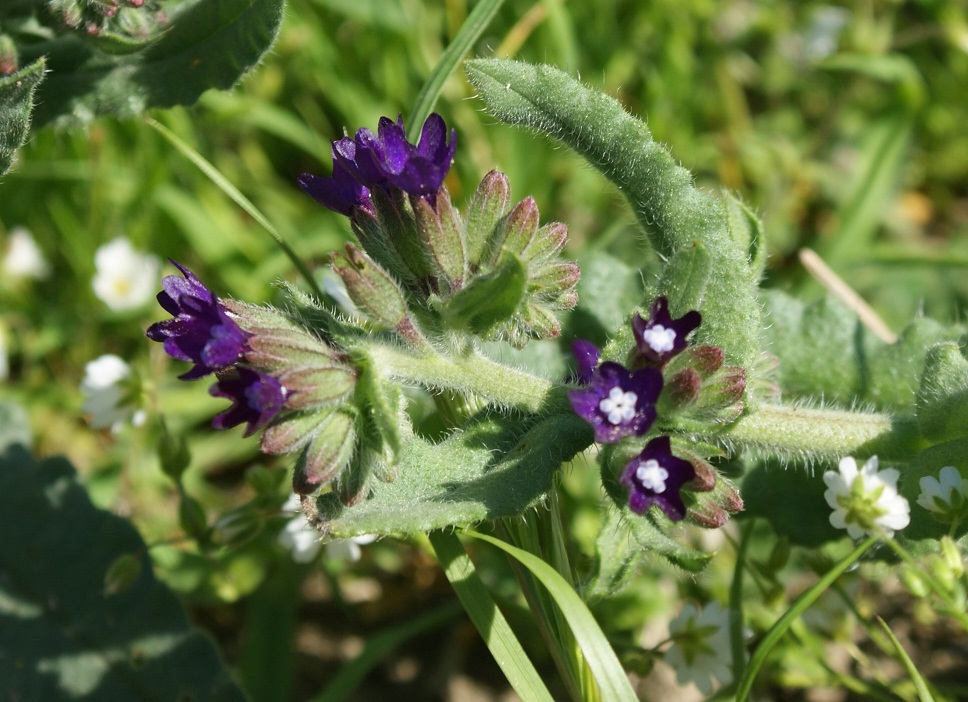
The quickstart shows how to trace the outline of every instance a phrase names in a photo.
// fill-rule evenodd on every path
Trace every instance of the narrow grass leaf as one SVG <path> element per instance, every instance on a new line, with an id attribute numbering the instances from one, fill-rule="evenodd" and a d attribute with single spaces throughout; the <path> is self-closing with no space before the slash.
<path id="1" fill-rule="evenodd" d="M 793 622 L 844 572 L 860 558 L 876 541 L 878 537 L 869 537 L 840 561 L 813 586 L 799 596 L 787 612 L 774 624 L 754 651 L 741 679 L 738 684 L 735 698 L 736 702 L 743 702 L 747 699 L 757 674 L 774 647 L 787 631 Z"/>
<path id="2" fill-rule="evenodd" d="M 350 699 L 370 670 L 382 661 L 388 653 L 406 641 L 425 632 L 443 625 L 458 615 L 460 608 L 455 602 L 421 615 L 404 624 L 392 627 L 368 638 L 365 646 L 359 655 L 340 669 L 339 673 L 333 678 L 321 693 L 310 699 L 310 702 L 338 702 L 345 699 Z"/>
<path id="3" fill-rule="evenodd" d="M 553 698 L 548 690 L 476 571 L 472 562 L 456 535 L 450 532 L 434 531 L 428 535 L 439 561 L 468 615 L 481 635 L 499 666 L 514 689 L 525 702 L 550 702 Z"/>
<path id="4" fill-rule="evenodd" d="M 493 537 L 466 530 L 466 535 L 491 543 L 519 561 L 541 582 L 555 601 L 568 624 L 600 689 L 600 698 L 612 702 L 634 702 L 638 699 L 619 660 L 604 634 L 585 604 L 569 583 L 547 563 L 538 557 Z"/>
<path id="5" fill-rule="evenodd" d="M 442 90 L 447 79 L 456 69 L 460 62 L 486 28 L 505 0 L 480 0 L 468 16 L 457 35 L 444 52 L 419 93 L 413 110 L 408 119 L 408 139 L 415 142 L 420 133 L 423 123 L 432 111 L 434 105 Z"/>
<path id="6" fill-rule="evenodd" d="M 267 218 L 214 166 L 188 144 L 155 120 L 149 117 L 145 121 L 194 164 L 220 189 L 265 229 L 303 277 L 309 287 L 318 298 L 325 299 L 311 273 Z"/>
<path id="7" fill-rule="evenodd" d="M 888 625 L 882 618 L 878 616 L 877 621 L 889 638 L 894 649 L 909 675 L 917 691 L 919 699 L 923 702 L 934 702 L 934 698 L 929 689 L 927 683 L 899 641 L 895 636 Z"/>

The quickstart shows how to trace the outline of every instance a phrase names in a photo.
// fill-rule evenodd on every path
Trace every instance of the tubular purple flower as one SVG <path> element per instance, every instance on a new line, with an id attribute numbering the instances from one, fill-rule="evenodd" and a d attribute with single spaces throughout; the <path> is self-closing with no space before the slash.
<path id="1" fill-rule="evenodd" d="M 686 336 L 701 324 L 701 314 L 697 311 L 690 311 L 678 319 L 673 320 L 668 310 L 668 299 L 664 296 L 660 296 L 651 305 L 648 321 L 637 314 L 632 319 L 633 334 L 639 351 L 643 357 L 657 364 L 663 364 L 687 347 Z"/>
<path id="2" fill-rule="evenodd" d="M 572 351 L 576 359 L 577 367 L 577 376 L 580 383 L 586 385 L 591 383 L 595 369 L 600 362 L 601 351 L 593 344 L 587 340 L 577 339 L 572 344 Z"/>
<path id="3" fill-rule="evenodd" d="M 369 189 L 355 178 L 352 172 L 346 168 L 343 162 L 337 159 L 337 142 L 333 144 L 333 169 L 331 177 L 322 177 L 307 173 L 302 174 L 296 179 L 301 189 L 326 208 L 349 217 L 355 207 L 361 207 L 373 211 Z"/>
<path id="4" fill-rule="evenodd" d="M 179 360 L 196 363 L 192 369 L 179 377 L 183 379 L 195 379 L 231 365 L 240 359 L 246 347 L 247 335 L 230 316 L 214 294 L 188 269 L 175 261 L 171 261 L 182 273 L 184 277 L 167 276 L 162 280 L 163 291 L 157 295 L 158 302 L 174 318 L 152 324 L 146 331 L 146 336 L 153 341 L 163 342 L 166 353 Z"/>
<path id="5" fill-rule="evenodd" d="M 433 113 L 425 121 L 417 145 L 412 145 L 407 141 L 401 115 L 395 123 L 385 117 L 381 118 L 379 125 L 379 137 L 373 145 L 378 165 L 391 184 L 407 193 L 432 199 L 441 186 L 450 167 L 456 148 L 456 131 L 451 129 L 448 146 L 445 122 L 439 114 Z"/>
<path id="6" fill-rule="evenodd" d="M 219 374 L 217 383 L 212 386 L 209 391 L 212 396 L 225 398 L 232 401 L 232 406 L 214 418 L 213 427 L 221 430 L 247 423 L 243 436 L 248 436 L 262 428 L 282 409 L 286 396 L 285 389 L 280 381 L 270 375 L 242 366 L 238 366 L 233 369 Z"/>
<path id="7" fill-rule="evenodd" d="M 637 514 L 644 514 L 653 505 L 657 505 L 672 521 L 680 521 L 686 516 L 686 507 L 681 494 L 681 487 L 695 477 L 695 469 L 690 462 L 676 457 L 671 452 L 671 444 L 669 436 L 659 436 L 650 441 L 638 456 L 626 465 L 619 481 L 629 489 L 629 508 Z"/>
<path id="8" fill-rule="evenodd" d="M 615 362 L 603 362 L 591 373 L 587 387 L 568 392 L 569 400 L 575 412 L 594 427 L 596 441 L 600 443 L 615 443 L 627 436 L 640 436 L 646 433 L 656 419 L 655 404 L 662 389 L 663 381 L 660 371 L 651 367 L 632 372 Z M 582 367 L 588 360 L 588 356 L 579 362 Z"/>

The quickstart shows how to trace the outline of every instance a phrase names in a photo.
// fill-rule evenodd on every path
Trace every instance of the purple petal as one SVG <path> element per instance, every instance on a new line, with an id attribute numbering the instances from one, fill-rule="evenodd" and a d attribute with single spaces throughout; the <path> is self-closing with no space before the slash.
<path id="1" fill-rule="evenodd" d="M 619 481 L 629 489 L 629 508 L 637 514 L 643 514 L 653 505 L 657 505 L 672 521 L 680 521 L 685 517 L 686 507 L 681 492 L 681 487 L 695 477 L 695 470 L 690 462 L 672 455 L 669 436 L 659 436 L 649 442 L 640 454 L 627 464 Z M 647 486 L 638 475 L 639 467 L 657 466 L 666 471 L 667 475 L 658 486 Z"/>
<path id="2" fill-rule="evenodd" d="M 619 364 L 612 362 L 604 362 L 592 373 L 590 386 L 568 392 L 570 403 L 577 414 L 591 424 L 595 432 L 596 441 L 600 443 L 615 443 L 627 436 L 640 436 L 645 434 L 656 419 L 655 404 L 661 391 L 663 382 L 661 372 L 654 368 L 646 368 L 631 372 Z M 617 397 L 612 397 L 612 390 L 617 388 Z"/>
<path id="3" fill-rule="evenodd" d="M 648 320 L 644 319 L 638 314 L 633 317 L 632 322 L 633 333 L 637 347 L 642 357 L 660 365 L 679 353 L 688 345 L 687 336 L 701 324 L 701 314 L 697 311 L 690 311 L 678 319 L 673 320 L 668 310 L 668 302 L 666 296 L 659 296 L 651 306 Z"/>
<path id="4" fill-rule="evenodd" d="M 590 342 L 582 339 L 577 339 L 572 344 L 572 350 L 575 357 L 578 368 L 578 379 L 583 384 L 590 384 L 592 380 L 594 370 L 599 363 L 601 355 L 600 349 Z"/>
<path id="5" fill-rule="evenodd" d="M 211 396 L 227 398 L 233 402 L 231 407 L 214 418 L 213 425 L 216 429 L 225 429 L 244 423 L 248 424 L 243 436 L 248 436 L 265 426 L 282 408 L 285 401 L 285 391 L 281 383 L 274 377 L 246 367 L 236 367 L 233 371 L 220 376 L 218 382 L 210 388 Z"/>

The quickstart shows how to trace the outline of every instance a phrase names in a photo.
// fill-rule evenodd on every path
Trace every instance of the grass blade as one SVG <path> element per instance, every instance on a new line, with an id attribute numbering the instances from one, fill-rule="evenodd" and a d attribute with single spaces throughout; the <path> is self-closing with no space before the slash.
<path id="1" fill-rule="evenodd" d="M 888 637 L 894 649 L 912 680 L 921 702 L 934 702 L 934 698 L 929 689 L 925 680 L 918 670 L 916 666 L 884 620 L 878 616 L 877 621 Z"/>
<path id="2" fill-rule="evenodd" d="M 468 16 L 457 35 L 444 52 L 419 93 L 414 107 L 407 122 L 408 128 L 408 139 L 415 143 L 420 133 L 423 123 L 432 111 L 435 103 L 440 94 L 447 79 L 456 69 L 460 62 L 486 28 L 505 0 L 480 0 Z"/>
<path id="3" fill-rule="evenodd" d="M 553 698 L 478 575 L 471 560 L 456 535 L 450 532 L 431 531 L 429 537 L 438 559 L 461 602 L 512 687 L 525 702 L 551 702 Z"/>
<path id="4" fill-rule="evenodd" d="M 772 649 L 787 631 L 792 623 L 844 572 L 860 558 L 878 538 L 872 537 L 863 542 L 839 562 L 814 585 L 799 596 L 788 611 L 774 624 L 754 651 L 738 685 L 735 698 L 736 702 L 744 702 L 748 696 L 756 676 Z"/>
<path id="5" fill-rule="evenodd" d="M 637 697 L 612 647 L 585 604 L 570 584 L 546 562 L 534 555 L 493 537 L 466 530 L 466 535 L 491 543 L 519 561 L 541 582 L 555 601 L 571 629 L 574 636 L 600 689 L 602 699 L 611 702 L 637 702 Z"/>
<path id="6" fill-rule="evenodd" d="M 251 201 L 247 198 L 213 165 L 189 145 L 168 129 L 149 116 L 145 121 L 173 146 L 195 165 L 220 189 L 265 229 L 303 277 L 312 292 L 320 299 L 325 299 L 311 273 L 271 223 Z"/>

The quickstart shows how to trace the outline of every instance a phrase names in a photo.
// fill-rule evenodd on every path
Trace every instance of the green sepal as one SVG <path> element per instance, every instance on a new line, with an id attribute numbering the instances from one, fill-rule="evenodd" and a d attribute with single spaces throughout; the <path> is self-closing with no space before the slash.
<path id="1" fill-rule="evenodd" d="M 467 286 L 441 304 L 441 312 L 446 324 L 452 328 L 461 329 L 486 337 L 498 327 L 512 318 L 518 309 L 524 295 L 527 281 L 527 269 L 521 260 L 511 252 L 504 252 L 492 270 L 471 280 Z"/>
<path id="2" fill-rule="evenodd" d="M 461 288 L 467 272 L 467 259 L 464 227 L 459 213 L 452 204 L 446 189 L 442 187 L 437 194 L 436 210 L 423 198 L 411 196 L 410 201 L 424 245 L 437 270 L 437 277 L 446 281 L 446 289 L 441 289 L 441 294 Z"/>
<path id="3" fill-rule="evenodd" d="M 371 200 L 374 206 L 379 224 L 380 247 L 392 246 L 400 265 L 409 272 L 404 275 L 414 280 L 424 280 L 434 275 L 433 265 L 423 243 L 414 218 L 407 208 L 401 192 L 393 196 L 382 188 L 372 188 L 371 193 Z"/>
<path id="4" fill-rule="evenodd" d="M 507 178 L 503 173 L 491 171 L 483 179 L 472 197 L 468 208 L 466 232 L 468 259 L 473 271 L 480 268 L 489 242 L 495 229 L 505 214 L 510 200 L 510 188 Z"/>
<path id="5" fill-rule="evenodd" d="M 519 416 L 482 419 L 442 441 L 434 443 L 415 435 L 405 437 L 399 463 L 399 475 L 393 483 L 373 483 L 369 498 L 351 507 L 344 506 L 334 494 L 321 495 L 316 501 L 324 535 L 343 538 L 367 534 L 415 533 L 517 515 L 541 502 L 562 462 L 569 460 L 593 442 L 593 433 L 588 424 L 570 412 L 529 421 Z"/>
<path id="6" fill-rule="evenodd" d="M 333 271 L 342 279 L 353 302 L 372 318 L 390 329 L 394 329 L 407 318 L 407 302 L 404 292 L 392 276 L 363 251 L 351 243 L 346 243 L 345 254 L 331 253 Z"/>
<path id="7" fill-rule="evenodd" d="M 353 368 L 343 365 L 318 365 L 313 367 L 298 368 L 281 373 L 278 378 L 290 393 L 286 400 L 286 408 L 292 410 L 318 410 L 345 400 L 353 393 L 357 378 L 357 373 Z"/>
<path id="8" fill-rule="evenodd" d="M 538 207 L 532 197 L 528 197 L 515 205 L 512 209 L 495 228 L 488 246 L 488 260 L 493 261 L 498 260 L 504 251 L 509 251 L 520 257 L 537 232 L 540 219 Z"/>
<path id="9" fill-rule="evenodd" d="M 392 381 L 385 378 L 373 367 L 372 361 L 364 357 L 356 358 L 356 365 L 359 370 L 359 374 L 354 401 L 362 416 L 361 438 L 363 445 L 381 456 L 393 466 L 397 461 L 402 447 L 401 424 L 405 421 L 401 403 L 403 398 L 398 385 Z"/>
<path id="10" fill-rule="evenodd" d="M 263 431 L 261 437 L 261 449 L 266 453 L 274 455 L 280 455 L 300 450 L 313 438 L 330 412 L 306 412 L 286 413 L 274 419 Z"/>
<path id="11" fill-rule="evenodd" d="M 45 73 L 45 59 L 41 57 L 31 64 L 9 75 L 0 75 L 0 176 L 7 172 L 12 165 L 15 152 L 27 139 L 34 102 L 34 93 L 44 79 Z"/>
<path id="12" fill-rule="evenodd" d="M 964 437 L 968 432 L 968 362 L 957 343 L 948 342 L 935 345 L 929 349 L 925 361 L 924 369 L 917 392 L 917 419 L 923 437 L 935 441 L 943 441 Z"/>
<path id="13" fill-rule="evenodd" d="M 293 476 L 293 489 L 297 494 L 306 495 L 337 478 L 352 459 L 356 445 L 357 437 L 356 423 L 359 417 L 354 410 L 344 407 L 326 414 L 318 423 L 316 431 L 297 459 Z"/>
<path id="14" fill-rule="evenodd" d="M 664 268 L 658 286 L 657 293 L 667 297 L 669 312 L 673 318 L 679 318 L 690 311 L 700 310 L 712 272 L 712 260 L 708 249 L 697 241 L 679 250 L 669 259 Z M 694 343 L 703 343 L 703 327 L 699 326 Z M 655 297 L 644 301 L 644 307 L 649 308 Z"/>

